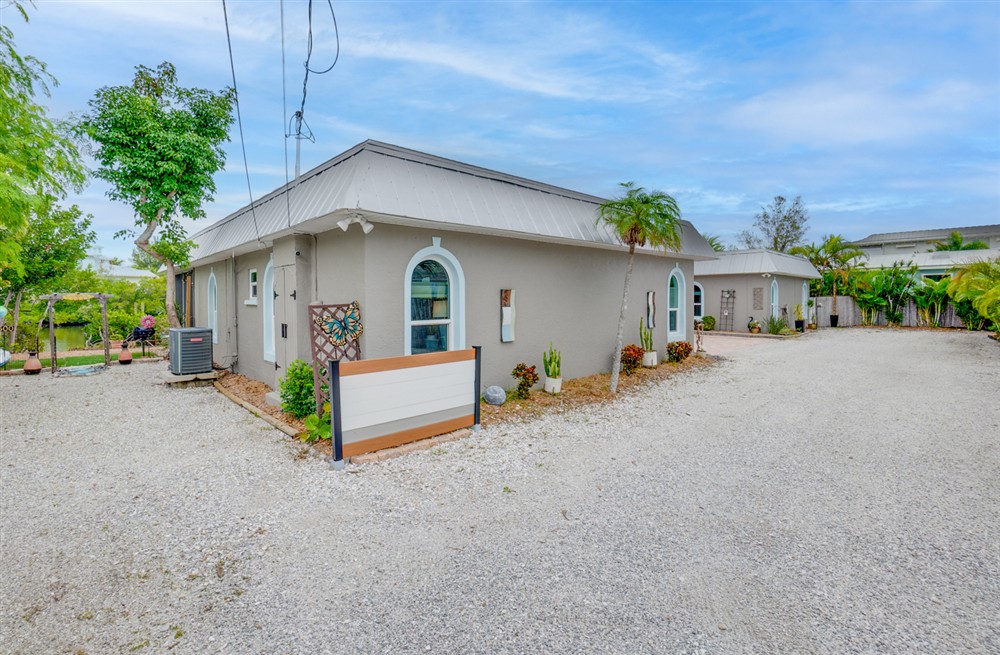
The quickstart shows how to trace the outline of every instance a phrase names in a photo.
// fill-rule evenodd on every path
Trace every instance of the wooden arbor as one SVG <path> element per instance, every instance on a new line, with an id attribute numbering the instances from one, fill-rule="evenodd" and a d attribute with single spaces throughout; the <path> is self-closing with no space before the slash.
<path id="1" fill-rule="evenodd" d="M 57 363 L 56 341 L 54 325 L 54 302 L 61 300 L 80 301 L 97 299 L 100 303 L 102 315 L 102 337 L 106 366 L 110 366 L 110 347 L 107 312 L 107 301 L 114 296 L 101 293 L 58 293 L 40 296 L 48 302 L 46 310 L 49 322 L 50 356 L 52 374 L 55 374 L 58 368 Z"/>

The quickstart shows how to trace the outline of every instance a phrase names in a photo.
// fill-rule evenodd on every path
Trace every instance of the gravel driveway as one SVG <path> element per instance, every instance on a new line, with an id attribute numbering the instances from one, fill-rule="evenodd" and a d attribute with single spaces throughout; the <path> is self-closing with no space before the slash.
<path id="1" fill-rule="evenodd" d="M 139 364 L 84 378 L 0 378 L 0 512 L 0 653 L 916 653 L 1000 653 L 1000 347 L 980 333 L 827 329 L 794 341 L 759 340 L 733 351 L 717 367 L 683 375 L 612 404 L 497 428 L 423 453 L 334 473 L 318 459 L 297 456 L 297 446 L 211 389 L 174 390 L 156 383 L 164 365 Z"/>

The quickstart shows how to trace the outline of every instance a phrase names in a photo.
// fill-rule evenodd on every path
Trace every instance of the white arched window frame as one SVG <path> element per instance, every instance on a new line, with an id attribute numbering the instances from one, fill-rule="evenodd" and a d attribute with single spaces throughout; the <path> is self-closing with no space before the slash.
<path id="1" fill-rule="evenodd" d="M 809 303 L 809 285 L 807 280 L 802 283 L 802 310 L 804 319 L 807 323 L 810 319 L 808 301 Z"/>
<path id="2" fill-rule="evenodd" d="M 261 292 L 262 296 L 263 360 L 274 363 L 276 359 L 275 348 L 274 319 L 274 277 L 273 254 L 269 259 L 263 275 L 263 282 Z"/>
<path id="3" fill-rule="evenodd" d="M 779 298 L 779 285 L 777 279 L 773 279 L 771 285 L 771 316 L 776 319 L 780 317 Z"/>
<path id="4" fill-rule="evenodd" d="M 695 281 L 693 284 L 694 301 L 693 306 L 693 318 L 697 320 L 702 318 L 704 314 L 704 290 L 701 284 Z"/>
<path id="5" fill-rule="evenodd" d="M 207 286 L 207 309 L 209 326 L 212 331 L 212 340 L 213 344 L 218 344 L 218 293 L 216 276 L 213 268 L 210 273 Z"/>
<path id="6" fill-rule="evenodd" d="M 667 298 L 667 342 L 686 340 L 686 282 L 684 274 L 676 264 L 668 279 Z"/>
<path id="7" fill-rule="evenodd" d="M 440 246 L 441 237 L 432 237 L 432 245 L 415 253 L 407 265 L 403 279 L 404 289 L 404 355 L 412 355 L 412 328 L 416 325 L 421 325 L 423 321 L 414 321 L 412 317 L 412 277 L 414 270 L 421 262 L 429 260 L 439 263 L 445 270 L 449 278 L 449 320 L 447 324 L 448 336 L 448 350 L 460 350 L 465 348 L 465 283 L 464 272 L 457 258 L 449 251 Z"/>

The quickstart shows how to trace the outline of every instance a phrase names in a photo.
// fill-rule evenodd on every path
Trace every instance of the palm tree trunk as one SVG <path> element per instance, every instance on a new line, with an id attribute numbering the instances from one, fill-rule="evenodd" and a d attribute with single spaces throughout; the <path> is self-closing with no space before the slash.
<path id="1" fill-rule="evenodd" d="M 616 393 L 620 375 L 621 363 L 621 356 L 623 348 L 623 337 L 631 275 L 633 271 L 633 263 L 635 246 L 631 244 L 623 292 L 623 296 L 619 319 L 615 349 L 613 357 L 610 385 L 610 392 Z"/>

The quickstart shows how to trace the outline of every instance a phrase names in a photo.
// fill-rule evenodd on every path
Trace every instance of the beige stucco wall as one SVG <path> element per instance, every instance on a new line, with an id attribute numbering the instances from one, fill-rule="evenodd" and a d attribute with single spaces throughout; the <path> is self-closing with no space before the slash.
<path id="1" fill-rule="evenodd" d="M 285 268 L 286 278 L 275 281 L 282 297 L 276 305 L 276 348 L 282 369 L 262 360 L 262 299 L 256 307 L 242 304 L 248 293 L 247 270 L 257 267 L 263 296 L 263 277 L 269 251 L 236 258 L 238 345 L 237 371 L 275 387 L 287 362 L 296 357 L 308 361 L 311 357 L 308 339 L 301 336 L 308 325 L 281 317 L 281 309 L 294 287 L 300 303 L 288 306 L 303 314 L 310 300 L 329 304 L 360 301 L 365 330 L 360 342 L 364 358 L 404 355 L 404 296 L 406 267 L 417 252 L 432 245 L 432 237 L 440 237 L 440 247 L 454 255 L 465 275 L 466 346 L 483 346 L 483 383 L 512 387 L 511 369 L 520 361 L 535 364 L 543 375 L 542 354 L 552 341 L 563 353 L 563 378 L 570 379 L 610 369 L 627 259 L 625 252 L 380 224 L 366 236 L 356 224 L 346 233 L 337 229 L 315 236 L 315 251 L 307 254 L 305 236 L 293 248 L 279 241 L 274 244 L 275 259 Z M 662 357 L 667 339 L 667 285 L 670 272 L 677 265 L 685 278 L 685 339 L 692 342 L 693 263 L 664 255 L 636 255 L 624 338 L 626 344 L 639 342 L 638 320 L 645 315 L 646 291 L 656 291 L 655 344 Z M 515 289 L 516 339 L 512 344 L 500 342 L 500 290 Z M 315 268 L 314 291 L 300 274 L 289 283 L 296 250 Z M 225 314 L 221 304 L 233 302 L 232 293 L 220 293 L 219 327 Z M 283 343 L 278 325 L 283 321 L 290 323 L 290 338 Z M 196 271 L 199 279 L 208 275 L 203 266 Z"/>
<path id="2" fill-rule="evenodd" d="M 736 294 L 733 325 L 733 331 L 745 331 L 750 315 L 762 322 L 771 314 L 771 281 L 777 279 L 779 286 L 778 307 L 787 308 L 787 318 L 790 326 L 794 326 L 795 314 L 795 306 L 802 303 L 802 285 L 804 279 L 781 275 L 765 278 L 758 274 L 741 275 L 702 276 L 696 279 L 704 288 L 704 315 L 713 315 L 717 320 L 717 329 L 722 329 L 721 291 L 726 290 L 735 290 Z M 762 288 L 763 309 L 753 308 L 753 288 Z M 803 315 L 807 317 L 807 307 L 803 306 Z"/>

